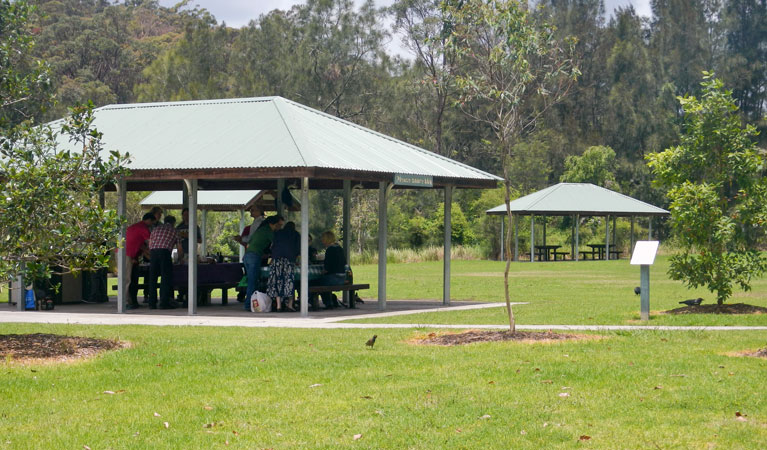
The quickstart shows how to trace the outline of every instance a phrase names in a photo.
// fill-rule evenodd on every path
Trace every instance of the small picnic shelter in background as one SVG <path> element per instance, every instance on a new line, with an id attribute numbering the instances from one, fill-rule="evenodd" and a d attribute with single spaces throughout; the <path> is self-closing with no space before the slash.
<path id="1" fill-rule="evenodd" d="M 614 191 L 588 183 L 560 183 L 523 197 L 513 200 L 509 204 L 514 224 L 514 244 L 513 261 L 519 261 L 518 229 L 521 216 L 530 216 L 530 262 L 534 261 L 534 255 L 543 253 L 535 249 L 535 217 L 562 216 L 573 216 L 571 249 L 573 260 L 579 260 L 579 234 L 580 218 L 584 216 L 605 216 L 605 226 L 604 259 L 610 259 L 610 216 L 615 230 L 615 217 L 631 217 L 631 249 L 634 242 L 634 223 L 636 217 L 646 217 L 648 221 L 648 239 L 652 238 L 652 218 L 670 216 L 668 211 Z M 489 215 L 507 216 L 506 204 L 502 204 L 485 212 Z M 546 252 L 546 224 L 544 219 L 543 228 L 543 247 Z M 502 218 L 501 245 L 503 255 L 504 223 Z"/>
<path id="2" fill-rule="evenodd" d="M 309 189 L 343 190 L 343 221 L 342 244 L 349 260 L 349 240 L 351 197 L 352 188 L 377 189 L 379 206 L 378 257 L 378 309 L 386 310 L 387 200 L 391 189 L 439 189 L 444 191 L 445 250 L 443 288 L 443 304 L 450 304 L 451 209 L 453 188 L 495 188 L 501 178 L 358 125 L 280 97 L 261 97 L 196 101 L 111 105 L 94 110 L 94 125 L 103 136 L 104 151 L 117 150 L 131 155 L 130 174 L 117 182 L 118 214 L 126 215 L 126 191 L 185 191 L 185 206 L 195 212 L 198 207 L 198 192 L 222 190 L 271 190 L 281 193 L 288 185 L 300 192 L 301 216 L 301 259 L 300 270 L 301 316 L 308 316 L 308 253 Z M 127 295 L 122 281 L 126 270 L 125 248 L 117 251 L 118 284 L 117 311 L 123 314 Z M 197 264 L 189 264 L 188 298 L 197 298 Z M 197 223 L 196 214 L 189 214 L 189 240 L 195 243 Z M 60 134 L 58 145 L 76 151 L 72 143 Z M 189 261 L 197 261 L 197 246 L 190 246 Z M 190 300 L 187 313 L 196 315 L 197 303 Z M 55 129 L 61 126 L 62 120 L 49 124 Z"/>

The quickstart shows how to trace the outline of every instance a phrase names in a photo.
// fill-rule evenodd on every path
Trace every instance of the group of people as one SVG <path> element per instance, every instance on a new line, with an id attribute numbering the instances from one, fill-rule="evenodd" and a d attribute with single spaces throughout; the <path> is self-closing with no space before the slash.
<path id="1" fill-rule="evenodd" d="M 182 212 L 182 222 L 177 225 L 175 216 L 163 216 L 163 209 L 155 206 L 138 221 L 126 229 L 126 253 L 128 260 L 126 277 L 124 282 L 128 297 L 126 309 L 139 309 L 138 294 L 139 265 L 142 259 L 149 262 L 149 272 L 145 284 L 145 301 L 151 309 L 173 309 L 181 306 L 173 298 L 173 264 L 172 251 L 177 249 L 179 262 L 189 253 L 189 212 L 187 207 Z M 294 222 L 285 222 L 281 215 L 264 216 L 262 208 L 256 205 L 249 210 L 254 222 L 234 239 L 246 248 L 243 260 L 247 277 L 247 287 L 244 309 L 251 312 L 251 298 L 259 287 L 262 264 L 271 259 L 269 276 L 265 293 L 276 301 L 276 310 L 295 311 L 294 296 L 296 288 L 294 281 L 296 263 L 301 250 L 300 237 Z M 322 277 L 311 281 L 311 285 L 338 285 L 344 283 L 346 276 L 346 255 L 332 232 L 326 231 L 321 236 L 321 242 L 326 248 Z M 335 296 L 323 293 L 322 298 L 326 309 L 338 306 Z M 316 250 L 310 247 L 310 262 L 316 262 Z M 179 293 L 182 299 L 188 289 L 180 288 Z M 199 226 L 197 230 L 198 243 L 201 242 Z M 160 277 L 158 297 L 158 276 Z"/>
<path id="2" fill-rule="evenodd" d="M 262 263 L 271 257 L 271 264 L 265 294 L 275 299 L 277 312 L 283 310 L 294 311 L 294 294 L 296 290 L 294 282 L 295 266 L 301 249 L 300 238 L 294 222 L 284 222 L 284 218 L 278 215 L 265 217 L 260 207 L 254 205 L 249 212 L 254 220 L 247 233 L 233 238 L 246 247 L 243 260 L 247 278 L 247 287 L 244 310 L 253 311 L 251 299 L 259 286 Z M 338 285 L 344 283 L 346 275 L 345 269 L 346 263 L 345 253 L 337 242 L 334 233 L 327 231 L 321 235 L 321 240 L 326 249 L 322 277 L 311 281 L 311 285 Z M 323 294 L 323 302 L 326 308 L 333 308 L 339 305 L 333 296 Z M 310 250 L 310 263 L 317 253 Z"/>
<path id="3" fill-rule="evenodd" d="M 168 215 L 162 221 L 163 211 L 161 207 L 155 207 L 149 212 L 143 215 L 142 220 L 128 227 L 126 231 L 126 255 L 128 259 L 125 281 L 125 288 L 128 293 L 128 300 L 126 308 L 130 310 L 139 308 L 138 295 L 138 281 L 139 273 L 138 268 L 141 258 L 149 262 L 149 274 L 146 283 L 146 301 L 151 309 L 174 309 L 180 305 L 173 299 L 173 266 L 172 251 L 176 248 L 180 261 L 188 253 L 189 243 L 188 233 L 189 225 L 188 220 L 189 212 L 187 207 L 182 212 L 182 222 L 176 226 L 176 217 Z M 157 289 L 157 276 L 160 276 L 159 299 Z M 200 242 L 200 234 L 198 229 L 198 242 Z"/>

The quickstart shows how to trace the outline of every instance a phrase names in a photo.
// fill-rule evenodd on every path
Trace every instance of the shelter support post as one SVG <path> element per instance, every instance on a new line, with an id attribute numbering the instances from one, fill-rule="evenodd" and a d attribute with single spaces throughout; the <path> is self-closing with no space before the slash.
<path id="1" fill-rule="evenodd" d="M 535 216 L 531 214 L 530 227 L 530 262 L 532 263 L 534 260 L 535 251 L 534 247 L 535 243 Z"/>
<path id="2" fill-rule="evenodd" d="M 575 250 L 573 256 L 574 254 L 575 261 L 579 261 L 579 235 L 580 215 L 576 213 L 575 218 Z"/>
<path id="3" fill-rule="evenodd" d="M 241 233 L 245 226 L 245 212 L 244 210 L 240 210 L 240 218 L 239 227 L 240 233 Z M 245 247 L 243 245 L 239 245 L 239 262 L 243 262 L 244 255 L 245 251 Z"/>
<path id="4" fill-rule="evenodd" d="M 343 234 L 342 243 L 345 254 L 345 260 L 351 267 L 350 260 L 350 226 L 351 204 L 351 180 L 343 180 Z M 343 291 L 343 300 L 345 304 L 350 305 L 350 309 L 355 307 L 355 303 L 350 302 L 350 291 Z"/>
<path id="5" fill-rule="evenodd" d="M 278 215 L 285 217 L 285 213 L 284 206 L 282 199 L 282 193 L 285 186 L 285 178 L 281 178 L 277 180 L 277 190 L 276 195 L 277 211 L 276 211 Z"/>
<path id="6" fill-rule="evenodd" d="M 391 187 L 389 183 L 385 182 L 379 182 L 379 205 L 378 209 L 379 215 L 379 228 L 378 233 L 379 237 L 378 256 L 378 310 L 386 310 L 386 263 L 387 233 L 388 228 L 387 217 L 387 197 L 388 191 Z"/>
<path id="7" fill-rule="evenodd" d="M 303 177 L 301 184 L 301 244 L 300 267 L 300 313 L 301 317 L 308 317 L 308 308 L 309 296 L 308 291 L 309 287 L 308 283 L 309 247 L 308 243 L 309 229 L 309 178 Z"/>
<path id="8" fill-rule="evenodd" d="M 650 215 L 648 218 L 648 240 L 652 240 L 652 218 Z"/>
<path id="9" fill-rule="evenodd" d="M 612 247 L 615 248 L 617 247 L 617 227 L 616 222 L 617 216 L 613 216 L 612 219 Z"/>
<path id="10" fill-rule="evenodd" d="M 206 257 L 207 253 L 207 226 L 208 210 L 203 210 L 201 220 L 201 235 L 202 233 L 201 239 L 200 254 Z M 190 243 L 191 245 L 191 240 Z"/>
<path id="11" fill-rule="evenodd" d="M 188 293 L 187 297 L 188 311 L 188 315 L 195 315 L 197 311 L 197 300 L 198 296 L 197 281 L 197 263 L 198 259 L 197 250 L 197 209 L 198 179 L 185 179 L 184 184 L 188 191 L 189 224 L 188 233 L 189 242 L 187 259 L 188 263 Z"/>
<path id="12" fill-rule="evenodd" d="M 543 246 L 546 246 L 547 242 L 547 216 L 544 215 L 542 218 L 543 226 L 543 231 L 542 235 L 543 241 Z"/>
<path id="13" fill-rule="evenodd" d="M 572 254 L 571 259 L 574 259 L 576 246 L 575 245 L 575 216 L 573 216 L 573 221 L 571 225 L 571 256 Z"/>
<path id="14" fill-rule="evenodd" d="M 120 226 L 119 239 L 120 244 L 117 250 L 117 271 L 118 275 L 117 310 L 118 313 L 124 313 L 125 309 L 128 292 L 126 282 L 127 262 L 127 255 L 125 246 L 126 230 L 126 224 L 124 223 Z M 117 210 L 118 216 L 125 218 L 127 209 L 126 205 L 127 189 L 125 178 L 120 178 L 117 183 Z"/>
<path id="15" fill-rule="evenodd" d="M 609 260 L 610 244 L 610 232 L 609 219 L 609 215 L 605 216 L 605 260 Z"/>
<path id="16" fill-rule="evenodd" d="M 516 263 L 519 259 L 519 246 L 518 235 L 519 223 L 520 217 L 518 216 L 515 218 L 512 214 L 510 221 L 514 221 L 514 260 Z"/>
<path id="17" fill-rule="evenodd" d="M 451 269 L 450 265 L 451 261 L 451 247 L 452 229 L 451 224 L 452 196 L 452 186 L 445 186 L 444 209 L 444 245 L 443 268 L 443 305 L 450 305 L 450 273 Z"/>
<path id="18" fill-rule="evenodd" d="M 22 274 L 19 275 L 12 284 L 11 289 L 11 301 L 16 302 L 17 310 L 20 311 L 25 311 L 25 291 L 24 278 Z M 20 269 L 23 274 L 25 265 L 22 261 Z M 118 310 L 119 313 L 124 311 Z M 118 282 L 120 279 L 118 277 Z"/>
<path id="19" fill-rule="evenodd" d="M 633 255 L 634 243 L 635 237 L 634 230 L 635 220 L 635 216 L 631 215 L 630 228 L 630 247 L 629 249 L 630 255 L 634 256 Z"/>

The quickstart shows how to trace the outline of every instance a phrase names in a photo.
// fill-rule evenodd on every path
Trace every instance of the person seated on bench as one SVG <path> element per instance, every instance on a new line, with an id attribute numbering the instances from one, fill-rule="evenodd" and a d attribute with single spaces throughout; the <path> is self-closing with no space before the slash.
<path id="1" fill-rule="evenodd" d="M 309 285 L 316 286 L 335 286 L 345 284 L 346 279 L 346 275 L 345 271 L 346 261 L 344 249 L 337 243 L 334 233 L 330 231 L 325 231 L 320 238 L 322 243 L 326 248 L 323 266 L 323 275 L 319 279 L 311 281 Z M 339 306 L 337 301 L 331 292 L 321 293 L 322 299 L 326 309 L 331 309 Z"/>
<path id="2" fill-rule="evenodd" d="M 272 261 L 268 280 L 266 293 L 272 298 L 276 298 L 276 311 L 282 311 L 282 298 L 289 299 L 285 309 L 291 311 L 295 311 L 293 306 L 294 282 L 294 274 L 296 258 L 300 253 L 301 246 L 300 239 L 300 235 L 296 230 L 295 223 L 291 221 L 286 223 L 284 227 L 278 231 L 274 232 L 272 242 L 271 253 Z"/>

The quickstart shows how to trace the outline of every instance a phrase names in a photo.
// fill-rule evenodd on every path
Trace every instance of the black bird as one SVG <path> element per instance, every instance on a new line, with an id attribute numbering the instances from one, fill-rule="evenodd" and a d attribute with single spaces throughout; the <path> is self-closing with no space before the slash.
<path id="1" fill-rule="evenodd" d="M 697 306 L 701 304 L 703 300 L 702 298 L 699 298 L 695 299 L 690 299 L 678 302 L 681 304 L 684 304 L 688 306 Z"/>
<path id="2" fill-rule="evenodd" d="M 377 335 L 374 335 L 373 337 L 366 342 L 366 346 L 373 348 L 377 338 Z"/>
<path id="3" fill-rule="evenodd" d="M 634 288 L 634 292 L 636 295 L 640 295 L 641 291 L 641 288 L 638 286 Z"/>

